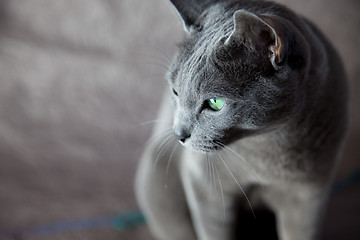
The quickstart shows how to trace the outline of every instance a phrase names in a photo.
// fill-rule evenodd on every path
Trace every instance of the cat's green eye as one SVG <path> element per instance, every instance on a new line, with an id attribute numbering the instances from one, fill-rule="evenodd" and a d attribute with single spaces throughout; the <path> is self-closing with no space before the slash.
<path id="1" fill-rule="evenodd" d="M 215 98 L 209 98 L 211 99 L 207 100 L 209 105 L 213 110 L 218 111 L 222 109 L 224 105 L 225 101 L 223 98 L 219 98 L 213 97 Z"/>

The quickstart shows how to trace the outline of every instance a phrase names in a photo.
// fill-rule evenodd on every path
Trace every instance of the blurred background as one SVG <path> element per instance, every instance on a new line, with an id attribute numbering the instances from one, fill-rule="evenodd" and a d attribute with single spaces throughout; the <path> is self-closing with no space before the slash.
<path id="1" fill-rule="evenodd" d="M 127 229 L 121 221 L 124 216 L 130 221 L 142 221 L 133 211 L 139 210 L 134 195 L 133 186 L 135 170 L 145 144 L 151 133 L 152 126 L 144 123 L 155 119 L 162 93 L 166 86 L 163 75 L 182 37 L 182 24 L 167 0 L 0 0 L 0 239 L 18 240 L 63 239 L 110 240 L 151 239 L 146 225 Z M 325 217 L 323 240 L 341 239 L 350 240 L 360 239 L 360 186 L 359 182 L 360 152 L 360 63 L 360 0 L 278 0 L 312 20 L 326 34 L 342 56 L 351 82 L 351 125 L 343 159 L 336 178 L 337 190 L 332 196 Z"/>

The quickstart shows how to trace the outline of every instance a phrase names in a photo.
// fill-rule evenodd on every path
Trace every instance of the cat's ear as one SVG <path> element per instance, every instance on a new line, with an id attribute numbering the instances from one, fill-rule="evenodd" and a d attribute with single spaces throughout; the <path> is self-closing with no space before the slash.
<path id="1" fill-rule="evenodd" d="M 279 21 L 278 17 L 269 15 L 256 15 L 243 10 L 239 10 L 234 13 L 233 18 L 234 24 L 234 28 L 230 36 L 225 40 L 225 45 L 234 45 L 234 43 L 240 44 L 246 44 L 248 48 L 253 48 L 257 50 L 270 50 L 270 60 L 275 69 L 278 69 L 279 64 L 284 61 L 286 55 L 287 49 L 287 45 L 285 33 L 285 26 Z"/>
<path id="2" fill-rule="evenodd" d="M 212 4 L 216 2 L 216 0 L 170 0 L 170 1 L 174 6 L 181 17 L 183 21 L 185 29 L 188 31 L 192 25 L 193 27 L 195 23 L 198 18 L 206 8 L 207 7 Z"/>

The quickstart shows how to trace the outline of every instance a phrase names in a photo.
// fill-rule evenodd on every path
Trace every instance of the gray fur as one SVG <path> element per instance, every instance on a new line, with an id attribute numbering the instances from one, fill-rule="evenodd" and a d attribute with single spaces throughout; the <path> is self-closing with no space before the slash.
<path id="1" fill-rule="evenodd" d="M 154 139 L 145 151 L 137 175 L 137 196 L 155 236 L 163 240 L 191 240 L 232 239 L 237 215 L 236 209 L 240 201 L 242 207 L 255 209 L 264 205 L 275 212 L 278 234 L 281 240 L 305 240 L 316 239 L 318 226 L 336 164 L 340 157 L 347 124 L 347 92 L 346 77 L 338 56 L 328 42 L 313 25 L 284 7 L 275 3 L 258 1 L 208 1 L 203 6 L 194 1 L 186 1 L 186 6 L 179 1 L 172 1 L 184 20 L 187 34 L 173 63 L 170 67 L 168 77 L 171 96 L 165 95 L 159 117 L 161 123 L 154 130 Z M 226 102 L 220 111 L 212 111 L 205 102 L 211 97 L 224 97 Z M 162 132 L 170 128 L 167 124 L 173 122 L 173 132 L 182 142 L 182 146 Z M 197 15 L 190 9 L 196 9 Z"/>

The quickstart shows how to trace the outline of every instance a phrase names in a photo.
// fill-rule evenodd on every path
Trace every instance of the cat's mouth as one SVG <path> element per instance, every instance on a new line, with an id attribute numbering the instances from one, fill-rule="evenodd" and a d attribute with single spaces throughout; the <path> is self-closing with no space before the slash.
<path id="1" fill-rule="evenodd" d="M 195 134 L 189 134 L 187 138 L 182 138 L 176 137 L 183 146 L 194 151 L 199 152 L 205 153 L 214 152 L 221 149 L 226 148 L 226 146 L 240 139 L 249 136 L 255 132 L 252 130 L 248 130 L 236 127 L 234 127 L 229 129 L 221 131 L 222 132 L 216 134 L 216 136 L 210 137 L 212 136 L 200 137 Z"/>
<path id="2" fill-rule="evenodd" d="M 192 144 L 188 144 L 180 142 L 184 146 L 194 151 L 204 153 L 214 152 L 223 148 L 222 144 L 215 143 L 217 142 L 215 141 L 211 142 L 209 142 L 201 144 L 202 143 Z"/>
<path id="3" fill-rule="evenodd" d="M 201 146 L 200 148 L 199 146 L 199 151 L 207 153 L 209 152 L 213 152 L 218 150 L 222 148 L 218 146 Z"/>

